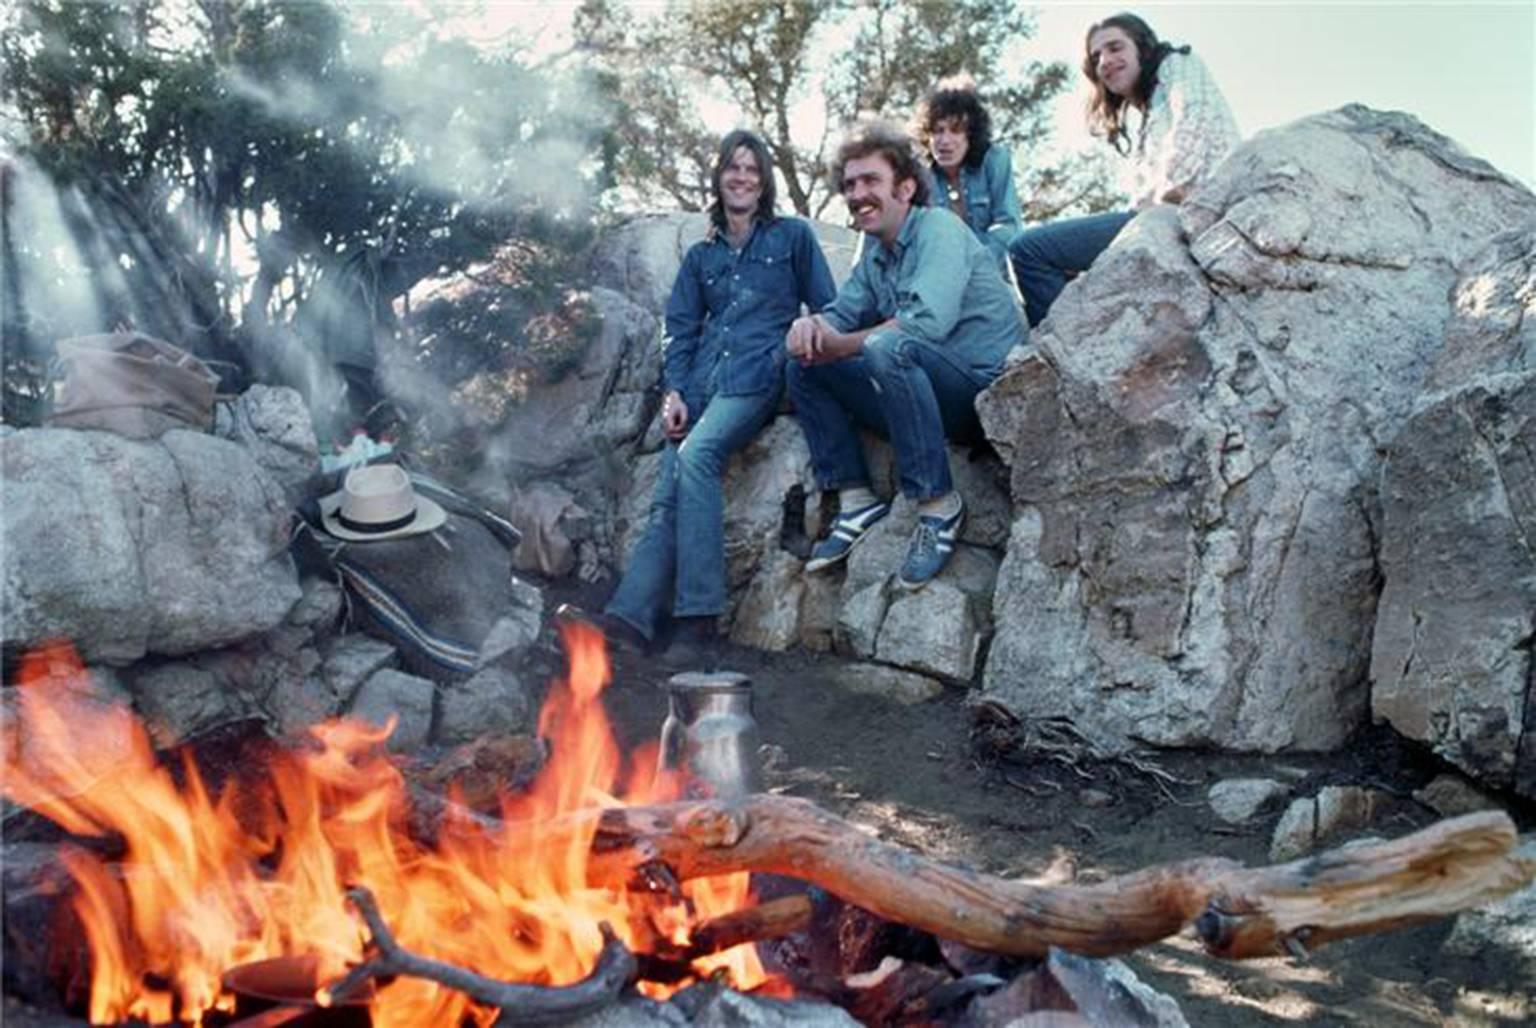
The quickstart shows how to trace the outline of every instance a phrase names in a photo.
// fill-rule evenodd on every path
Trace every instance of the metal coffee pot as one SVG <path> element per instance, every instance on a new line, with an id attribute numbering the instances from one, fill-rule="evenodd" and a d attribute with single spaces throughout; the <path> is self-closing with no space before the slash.
<path id="1" fill-rule="evenodd" d="M 667 683 L 669 710 L 661 731 L 659 771 L 683 775 L 685 794 L 690 798 L 734 798 L 761 791 L 761 771 L 758 758 L 759 734 L 752 710 L 752 686 L 748 676 L 734 672 L 690 672 L 674 675 Z"/>

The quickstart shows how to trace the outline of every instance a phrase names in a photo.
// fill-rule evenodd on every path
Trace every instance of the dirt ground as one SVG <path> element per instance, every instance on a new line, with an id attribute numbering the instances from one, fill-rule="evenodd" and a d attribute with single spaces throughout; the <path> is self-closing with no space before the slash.
<path id="1" fill-rule="evenodd" d="M 1208 786 L 1225 778 L 1265 776 L 1295 780 L 1298 795 L 1309 795 L 1325 784 L 1360 784 L 1393 795 L 1373 833 L 1394 838 L 1436 818 L 1409 796 L 1438 770 L 1385 731 L 1374 733 L 1341 753 L 1325 756 L 1242 757 L 1189 753 L 1153 753 L 1145 771 L 1123 765 L 1005 755 L 974 737 L 973 714 L 959 688 L 930 703 L 906 707 L 848 692 L 830 678 L 836 657 L 796 653 L 778 656 L 731 649 L 724 664 L 753 677 L 755 714 L 765 744 L 782 749 L 779 766 L 765 776 L 768 789 L 807 798 L 892 840 L 933 856 L 1009 877 L 1070 876 L 1085 883 L 1162 862 L 1210 854 L 1263 865 L 1278 811 L 1239 829 L 1218 821 L 1204 800 Z M 1474 961 L 1440 952 L 1454 923 L 1449 921 L 1319 948 L 1305 963 L 1280 958 L 1229 964 L 1206 957 L 1194 937 L 1179 937 L 1126 958 L 1143 980 L 1177 998 L 1191 1025 L 1504 1025 L 1536 1023 L 1536 965 L 1511 952 L 1486 952 Z M 665 670 L 650 659 L 618 656 L 607 703 L 622 744 L 631 746 L 655 737 L 665 714 Z M 1534 823 L 1529 809 L 1514 812 L 1524 832 Z"/>

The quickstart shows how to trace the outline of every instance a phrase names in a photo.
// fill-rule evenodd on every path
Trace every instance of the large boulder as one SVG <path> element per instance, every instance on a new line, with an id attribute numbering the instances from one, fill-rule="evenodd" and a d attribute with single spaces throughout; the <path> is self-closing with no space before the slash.
<path id="1" fill-rule="evenodd" d="M 1382 479 L 1382 592 L 1372 655 L 1372 710 L 1405 736 L 1428 743 L 1443 757 L 1489 784 L 1536 796 L 1535 698 L 1530 693 L 1533 622 L 1536 598 L 1536 370 L 1483 378 L 1427 406 L 1399 433 L 1390 449 Z"/>
<path id="2" fill-rule="evenodd" d="M 174 430 L 153 441 L 136 441 L 104 431 L 28 429 L 0 435 L 0 463 L 5 501 L 0 507 L 0 536 L 4 541 L 4 642 L 20 648 L 61 637 L 75 641 L 86 662 L 123 666 L 148 654 L 178 655 L 219 647 L 266 632 L 281 623 L 302 592 L 288 551 L 290 512 L 282 487 L 239 444 L 198 432 Z"/>
<path id="3" fill-rule="evenodd" d="M 985 693 L 1023 715 L 1067 717 L 1100 746 L 1213 744 L 1243 750 L 1324 749 L 1339 745 L 1366 716 L 1371 639 L 1380 587 L 1378 482 L 1383 452 L 1410 414 L 1442 345 L 1459 271 L 1495 231 L 1536 217 L 1536 195 L 1407 116 L 1349 107 L 1261 134 L 1238 149 L 1181 207 L 1151 209 L 1132 222 L 1089 272 L 1070 284 L 1034 337 L 1038 353 L 1010 369 L 978 402 L 988 434 L 1010 465 L 1015 518 L 993 605 L 997 629 L 984 674 Z"/>
<path id="4" fill-rule="evenodd" d="M 1490 784 L 1536 797 L 1536 696 L 1530 692 L 1532 619 L 1536 606 L 1536 465 L 1536 222 L 1495 236 L 1468 264 L 1452 295 L 1453 306 L 1445 347 L 1429 373 L 1430 396 L 1393 441 L 1382 476 L 1382 568 L 1384 583 L 1372 652 L 1373 712 L 1406 736 L 1427 743 L 1448 760 Z"/>

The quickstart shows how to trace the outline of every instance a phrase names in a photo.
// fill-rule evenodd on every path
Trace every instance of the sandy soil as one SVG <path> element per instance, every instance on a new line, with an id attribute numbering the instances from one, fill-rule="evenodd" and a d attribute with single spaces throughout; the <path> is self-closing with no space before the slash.
<path id="1" fill-rule="evenodd" d="M 1227 856 L 1251 865 L 1264 864 L 1277 812 L 1239 829 L 1218 821 L 1204 800 L 1208 785 L 1229 777 L 1288 776 L 1303 796 L 1326 784 L 1362 784 L 1387 791 L 1394 797 L 1375 824 L 1374 835 L 1399 836 L 1436 818 L 1409 796 L 1438 770 L 1387 732 L 1374 733 L 1339 754 L 1324 756 L 1242 757 L 1188 753 L 1156 753 L 1153 765 L 1171 779 L 1115 763 L 1097 764 L 999 754 L 976 734 L 961 689 L 927 704 L 907 708 L 850 693 L 829 678 L 836 658 L 806 654 L 774 655 L 731 650 L 726 663 L 753 676 L 756 714 L 765 743 L 782 749 L 782 765 L 766 776 L 769 788 L 804 797 L 924 853 L 1007 876 L 1072 875 L 1084 882 L 1162 862 L 1203 855 Z M 1512 952 L 1487 952 L 1474 961 L 1441 953 L 1451 921 L 1321 948 L 1307 962 L 1271 959 L 1234 964 L 1207 958 L 1194 938 L 1177 938 L 1126 958 L 1143 979 L 1178 999 L 1192 1026 L 1241 1026 L 1298 1023 L 1322 1025 L 1507 1025 L 1536 1023 L 1536 964 Z M 654 737 L 665 715 L 665 670 L 645 658 L 619 658 L 607 701 L 622 742 L 632 745 Z M 1534 824 L 1529 809 L 1515 812 L 1524 832 Z"/>

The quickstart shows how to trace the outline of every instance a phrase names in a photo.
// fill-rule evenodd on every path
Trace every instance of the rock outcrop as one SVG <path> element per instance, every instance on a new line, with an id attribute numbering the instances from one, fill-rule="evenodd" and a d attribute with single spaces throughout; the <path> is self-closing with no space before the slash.
<path id="1" fill-rule="evenodd" d="M 1382 566 L 1385 579 L 1372 649 L 1373 711 L 1405 736 L 1430 744 L 1442 756 L 1493 786 L 1509 788 L 1519 783 L 1527 795 L 1536 795 L 1536 708 L 1530 689 L 1532 647 L 1536 634 L 1536 398 L 1536 372 L 1480 380 L 1431 405 L 1410 420 L 1393 443 L 1382 479 Z"/>
<path id="2" fill-rule="evenodd" d="M 1536 195 L 1407 116 L 1349 107 L 1255 136 L 1178 208 L 1155 208 L 1135 219 L 1088 273 L 1069 285 L 1034 338 L 1039 352 L 1005 373 L 978 403 L 989 435 L 1009 463 L 1015 517 L 993 604 L 997 629 L 985 671 L 985 693 L 1023 715 L 1068 717 L 1101 747 L 1124 748 L 1136 741 L 1265 751 L 1334 748 L 1362 723 L 1368 711 L 1372 639 L 1383 576 L 1380 482 L 1384 456 L 1414 412 L 1434 367 L 1446 364 L 1457 279 L 1496 231 L 1536 219 Z"/>
<path id="3" fill-rule="evenodd" d="M 0 436 L 5 502 L 0 505 L 0 535 L 4 540 L 4 640 L 8 646 L 27 647 L 56 637 L 74 640 L 86 662 L 126 665 L 148 654 L 177 655 L 224 646 L 279 626 L 301 594 L 288 548 L 290 507 L 280 486 L 240 444 L 198 432 L 173 429 L 154 441 L 135 441 L 103 430 L 25 429 Z"/>

